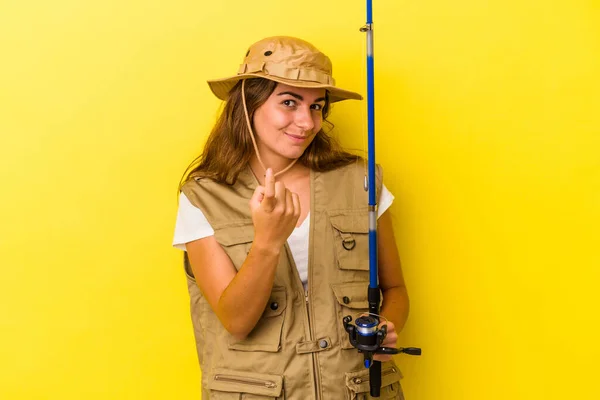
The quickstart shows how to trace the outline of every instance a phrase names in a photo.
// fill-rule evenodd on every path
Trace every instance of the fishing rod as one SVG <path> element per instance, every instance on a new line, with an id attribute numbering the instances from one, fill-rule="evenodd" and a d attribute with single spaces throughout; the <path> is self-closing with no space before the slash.
<path id="1" fill-rule="evenodd" d="M 373 354 L 394 354 L 405 353 L 411 355 L 421 355 L 421 348 L 398 348 L 380 347 L 387 333 L 386 324 L 379 328 L 379 316 L 380 292 L 378 276 L 377 237 L 377 209 L 375 171 L 376 167 L 375 158 L 375 133 L 374 82 L 373 25 L 372 0 L 366 0 L 366 24 L 359 30 L 366 33 L 367 43 L 367 99 L 368 121 L 368 175 L 365 181 L 365 190 L 368 190 L 369 240 L 369 276 L 370 280 L 368 290 L 369 315 L 361 316 L 355 320 L 355 325 L 351 324 L 352 316 L 343 317 L 344 326 L 349 336 L 350 343 L 364 355 L 364 364 L 369 370 L 370 393 L 372 397 L 380 397 L 381 379 L 381 362 L 373 360 Z"/>

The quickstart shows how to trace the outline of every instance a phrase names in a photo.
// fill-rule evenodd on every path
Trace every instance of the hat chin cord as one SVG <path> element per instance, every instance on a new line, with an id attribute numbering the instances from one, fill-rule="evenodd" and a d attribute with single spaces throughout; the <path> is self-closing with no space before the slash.
<path id="1" fill-rule="evenodd" d="M 251 125 L 249 115 L 247 109 L 245 91 L 245 78 L 242 81 L 242 97 L 245 115 L 247 124 L 250 134 L 255 152 L 255 153 L 260 164 L 264 171 L 267 169 L 262 160 L 259 152 L 254 134 Z M 290 169 L 294 165 L 298 159 L 294 159 L 287 167 L 282 170 L 275 173 L 274 176 L 275 177 L 284 173 Z"/>

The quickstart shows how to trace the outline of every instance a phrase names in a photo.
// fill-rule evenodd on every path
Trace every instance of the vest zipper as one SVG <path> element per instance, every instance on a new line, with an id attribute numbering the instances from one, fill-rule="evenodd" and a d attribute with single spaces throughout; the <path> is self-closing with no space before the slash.
<path id="1" fill-rule="evenodd" d="M 288 259 L 290 260 L 291 268 L 293 269 L 297 284 L 304 292 L 305 303 L 306 319 L 308 323 L 308 329 L 305 333 L 306 339 L 312 341 L 314 336 L 312 332 L 311 316 L 309 304 L 309 290 L 303 288 L 303 284 L 301 280 L 289 246 L 286 241 L 284 246 L 288 255 Z M 318 364 L 314 353 L 310 354 L 312 359 L 314 380 L 313 385 L 315 395 L 314 400 L 320 400 L 320 375 L 318 369 Z M 308 286 L 310 287 L 310 276 Z M 312 219 L 310 224 L 313 224 Z"/>
<path id="2" fill-rule="evenodd" d="M 310 340 L 314 340 L 314 321 L 312 318 L 312 314 L 310 311 L 310 298 L 311 288 L 314 282 L 313 266 L 314 248 L 315 216 L 315 212 L 314 207 L 315 203 L 314 176 L 314 172 L 311 168 L 310 173 L 310 216 L 309 246 L 308 269 L 308 287 L 305 293 L 307 315 L 309 324 Z M 313 352 L 312 355 L 314 375 L 315 400 L 321 400 L 321 381 L 318 360 L 318 353 Z"/>
<path id="3" fill-rule="evenodd" d="M 243 384 L 248 385 L 264 387 L 269 388 L 276 388 L 277 386 L 276 382 L 265 380 L 261 380 L 249 378 L 233 376 L 219 375 L 215 375 L 214 378 L 215 381 L 219 381 L 226 382 Z"/>
<path id="4" fill-rule="evenodd" d="M 318 400 L 321 398 L 320 395 L 321 391 L 320 382 L 320 375 L 318 367 L 317 356 L 315 352 L 310 355 L 312 356 L 313 366 L 315 381 L 315 399 Z M 314 340 L 311 321 L 311 314 L 310 310 L 308 290 L 305 290 L 305 302 L 308 319 L 309 324 L 310 338 L 311 341 Z M 310 287 L 310 280 L 309 285 Z"/>

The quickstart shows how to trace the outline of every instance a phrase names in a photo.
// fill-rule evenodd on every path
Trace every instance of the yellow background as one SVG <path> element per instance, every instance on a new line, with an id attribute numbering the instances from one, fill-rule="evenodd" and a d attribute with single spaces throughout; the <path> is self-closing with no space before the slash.
<path id="1" fill-rule="evenodd" d="M 180 253 L 170 247 L 176 209 L 176 187 L 182 172 L 199 151 L 219 107 L 204 80 L 234 74 L 249 43 L 272 34 L 296 35 L 314 43 L 332 58 L 338 84 L 364 93 L 364 36 L 357 30 L 364 22 L 364 1 L 131 1 L 22 0 L 0 2 L 0 399 L 198 399 L 199 377 Z M 413 309 L 400 344 L 419 346 L 425 351 L 421 358 L 399 357 L 408 400 L 598 399 L 600 243 L 600 4 L 596 1 L 491 0 L 419 1 L 375 0 L 375 28 L 378 160 L 384 167 L 386 184 L 396 196 L 392 211 Z M 363 147 L 362 105 L 356 101 L 335 105 L 332 119 L 344 145 Z"/>

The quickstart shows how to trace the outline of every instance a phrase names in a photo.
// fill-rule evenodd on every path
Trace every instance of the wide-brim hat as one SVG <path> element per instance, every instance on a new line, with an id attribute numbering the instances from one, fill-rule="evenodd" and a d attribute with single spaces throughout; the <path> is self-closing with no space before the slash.
<path id="1" fill-rule="evenodd" d="M 264 39 L 255 43 L 249 48 L 239 69 L 237 75 L 226 78 L 207 81 L 211 89 L 220 100 L 227 100 L 230 91 L 240 80 L 254 77 L 267 79 L 294 87 L 309 88 L 325 88 L 329 93 L 330 102 L 335 102 L 350 99 L 362 100 L 362 96 L 358 93 L 342 89 L 336 86 L 332 73 L 332 64 L 329 58 L 311 44 L 298 38 L 282 36 L 277 36 Z"/>

